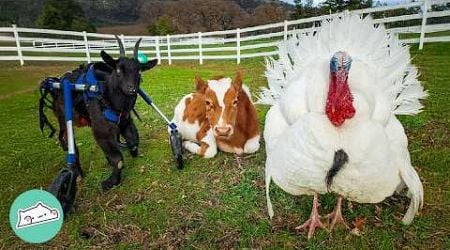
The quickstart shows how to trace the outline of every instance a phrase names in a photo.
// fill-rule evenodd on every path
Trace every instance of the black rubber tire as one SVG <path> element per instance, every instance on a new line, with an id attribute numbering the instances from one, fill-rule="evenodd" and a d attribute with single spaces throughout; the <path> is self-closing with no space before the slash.
<path id="1" fill-rule="evenodd" d="M 67 215 L 71 210 L 73 206 L 75 200 L 77 189 L 77 182 L 76 180 L 78 175 L 68 168 L 64 168 L 66 169 L 61 170 L 56 178 L 49 188 L 49 192 L 53 194 L 60 202 L 63 209 L 64 215 Z"/>
<path id="2" fill-rule="evenodd" d="M 177 168 L 181 170 L 182 169 L 184 168 L 184 164 L 183 157 L 182 155 L 178 155 L 177 157 L 176 155 L 177 167 Z"/>
<path id="3" fill-rule="evenodd" d="M 172 130 L 169 139 L 173 155 L 177 163 L 177 168 L 179 169 L 183 169 L 184 165 L 183 158 L 183 154 L 182 139 L 177 130 Z"/>

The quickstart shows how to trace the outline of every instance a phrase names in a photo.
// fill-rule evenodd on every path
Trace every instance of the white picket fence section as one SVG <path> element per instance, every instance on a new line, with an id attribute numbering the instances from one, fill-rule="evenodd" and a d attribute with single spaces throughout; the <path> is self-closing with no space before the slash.
<path id="1" fill-rule="evenodd" d="M 328 15 L 245 28 L 230 30 L 161 36 L 119 36 L 126 48 L 128 54 L 132 53 L 134 45 L 138 38 L 142 37 L 141 50 L 150 57 L 158 59 L 159 63 L 166 61 L 170 64 L 176 60 L 197 60 L 201 65 L 206 60 L 234 60 L 239 64 L 242 59 L 277 55 L 277 42 L 287 39 L 291 36 L 306 35 L 316 31 L 322 21 L 342 15 L 342 12 Z M 16 27 L 14 24 L 12 27 L 0 27 L 0 61 L 20 61 L 21 66 L 26 61 L 71 61 L 88 62 L 102 60 L 98 56 L 102 49 L 111 54 L 119 54 L 118 45 L 113 35 L 93 33 Z M 450 32 L 441 32 L 450 30 L 450 8 L 432 8 L 432 6 L 450 6 L 450 0 L 427 0 L 399 5 L 378 7 L 353 11 L 353 13 L 364 15 L 370 14 L 376 19 L 377 23 L 385 24 L 389 32 L 405 38 L 400 37 L 403 43 L 418 43 L 421 50 L 427 42 L 450 42 Z M 394 10 L 405 10 L 403 15 L 392 16 Z M 415 34 L 416 37 L 408 38 L 408 34 Z"/>

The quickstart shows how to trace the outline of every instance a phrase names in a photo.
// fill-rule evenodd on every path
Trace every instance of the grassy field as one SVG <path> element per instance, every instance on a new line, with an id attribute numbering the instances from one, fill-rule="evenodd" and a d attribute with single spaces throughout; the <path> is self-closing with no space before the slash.
<path id="1" fill-rule="evenodd" d="M 413 47 L 414 63 L 419 66 L 423 83 L 431 95 L 425 103 L 425 112 L 415 117 L 400 117 L 409 135 L 412 160 L 424 184 L 425 202 L 422 212 L 408 228 L 399 222 L 409 203 L 406 198 L 389 198 L 377 205 L 344 202 L 344 215 L 350 224 L 357 219 L 365 219 L 365 227 L 360 237 L 340 228 L 331 234 L 319 230 L 314 239 L 307 241 L 305 234 L 297 232 L 293 229 L 309 217 L 312 197 L 294 197 L 273 186 L 271 193 L 276 215 L 272 220 L 268 220 L 264 190 L 264 151 L 243 158 L 243 167 L 239 168 L 234 156 L 222 153 L 209 161 L 188 154 L 185 170 L 176 170 L 171 155 L 164 123 L 140 100 L 137 108 L 145 120 L 137 122 L 141 137 L 141 157 L 133 159 L 125 152 L 125 165 L 123 183 L 105 194 L 101 191 L 100 184 L 110 173 L 102 153 L 93 140 L 89 129 L 76 129 L 76 135 L 86 176 L 80 184 L 75 210 L 65 221 L 62 230 L 55 239 L 42 246 L 53 248 L 117 248 L 121 249 L 140 248 L 209 248 L 218 249 L 241 248 L 382 249 L 404 248 L 450 249 L 450 181 L 449 177 L 450 155 L 450 44 L 427 44 L 422 52 Z M 22 242 L 13 234 L 8 221 L 8 210 L 15 197 L 26 190 L 34 188 L 47 188 L 64 163 L 64 154 L 55 141 L 42 136 L 38 128 L 37 106 L 38 96 L 37 85 L 39 80 L 48 75 L 57 75 L 72 68 L 75 64 L 28 64 L 24 67 L 2 63 L 0 73 L 0 249 L 36 247 Z M 145 74 L 144 87 L 164 112 L 170 116 L 179 98 L 194 89 L 193 80 L 195 73 L 207 78 L 216 75 L 232 75 L 240 67 L 246 72 L 245 81 L 255 93 L 258 87 L 265 85 L 263 60 L 244 60 L 240 66 L 231 61 L 221 62 L 207 62 L 201 67 L 196 62 L 159 66 Z M 321 213 L 330 212 L 334 206 L 334 198 L 330 195 L 321 196 Z M 262 126 L 267 108 L 259 106 L 258 111 Z"/>

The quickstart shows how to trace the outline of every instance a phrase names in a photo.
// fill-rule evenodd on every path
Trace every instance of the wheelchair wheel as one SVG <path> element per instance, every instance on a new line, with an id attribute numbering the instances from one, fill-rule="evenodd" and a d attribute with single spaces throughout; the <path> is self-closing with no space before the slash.
<path id="1" fill-rule="evenodd" d="M 170 134 L 170 143 L 173 155 L 177 163 L 177 168 L 179 169 L 183 169 L 184 166 L 183 155 L 182 139 L 177 130 L 172 130 Z"/>
<path id="2" fill-rule="evenodd" d="M 49 188 L 49 192 L 53 194 L 60 202 L 63 209 L 64 215 L 70 212 L 74 203 L 76 195 L 77 190 L 76 183 L 76 179 L 78 175 L 68 168 L 63 168 L 65 169 L 61 170 L 56 178 Z"/>

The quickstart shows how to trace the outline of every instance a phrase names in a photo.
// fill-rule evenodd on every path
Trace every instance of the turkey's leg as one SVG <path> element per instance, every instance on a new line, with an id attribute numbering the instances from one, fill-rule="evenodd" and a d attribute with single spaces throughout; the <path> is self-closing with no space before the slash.
<path id="1" fill-rule="evenodd" d="M 337 199 L 337 202 L 334 211 L 326 216 L 327 219 L 331 219 L 330 228 L 330 230 L 333 230 L 335 226 L 339 223 L 344 225 L 345 227 L 345 228 L 349 229 L 349 227 L 345 221 L 342 215 L 342 208 L 341 210 L 342 202 L 343 199 L 340 195 Z"/>
<path id="2" fill-rule="evenodd" d="M 328 231 L 324 226 L 320 220 L 320 216 L 318 212 L 319 203 L 318 200 L 318 194 L 314 193 L 313 205 L 310 217 L 305 223 L 295 228 L 297 230 L 304 230 L 308 229 L 308 239 L 312 238 L 314 234 L 316 228 L 319 227 L 324 229 Z"/>

